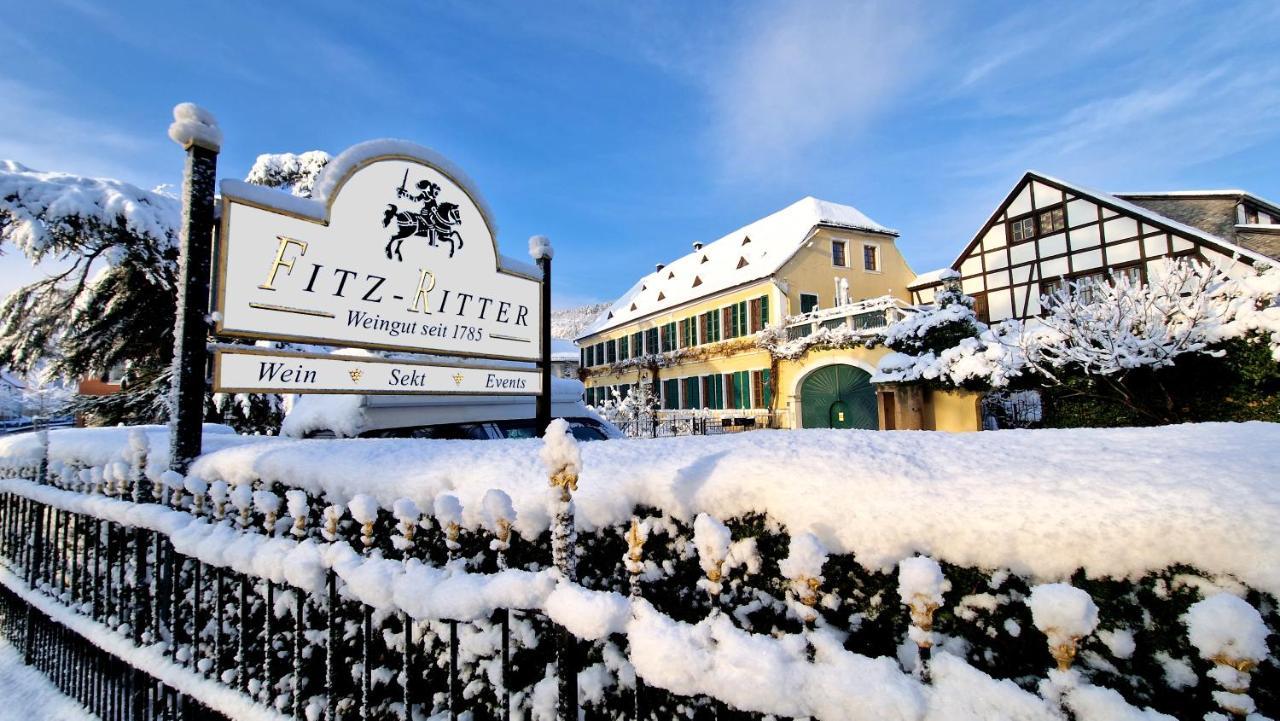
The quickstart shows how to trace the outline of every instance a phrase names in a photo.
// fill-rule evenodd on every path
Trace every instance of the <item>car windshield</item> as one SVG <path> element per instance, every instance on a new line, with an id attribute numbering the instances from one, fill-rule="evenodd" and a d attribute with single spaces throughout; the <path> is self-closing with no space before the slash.
<path id="1" fill-rule="evenodd" d="M 585 441 L 606 440 L 608 436 L 593 419 L 586 418 L 568 418 L 571 434 L 578 440 Z M 495 424 L 504 438 L 513 439 L 536 438 L 535 421 L 528 419 L 518 420 L 500 421 Z"/>
<path id="2" fill-rule="evenodd" d="M 483 425 L 478 423 L 466 423 L 464 424 L 446 424 L 431 426 L 385 429 L 367 432 L 361 437 L 376 438 L 407 438 L 422 439 L 483 440 L 488 438 Z"/>

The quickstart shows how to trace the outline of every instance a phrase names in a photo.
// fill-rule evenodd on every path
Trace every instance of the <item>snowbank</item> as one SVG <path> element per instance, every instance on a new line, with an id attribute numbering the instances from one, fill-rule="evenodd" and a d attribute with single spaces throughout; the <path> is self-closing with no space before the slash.
<path id="1" fill-rule="evenodd" d="M 917 552 L 959 565 L 1006 569 L 1043 580 L 1058 580 L 1083 567 L 1091 577 L 1134 577 L 1178 563 L 1232 576 L 1256 588 L 1280 595 L 1280 467 L 1266 449 L 1280 447 L 1280 424 L 1188 424 L 1161 428 L 1003 431 L 973 434 L 921 432 L 763 431 L 731 436 L 609 441 L 582 445 L 582 473 L 574 496 L 579 530 L 625 524 L 637 506 L 652 506 L 691 521 L 700 511 L 724 519 L 750 512 L 767 512 L 794 533 L 812 532 L 830 553 L 854 553 L 864 567 L 886 569 Z M 463 505 L 463 524 L 474 529 L 484 525 L 483 494 L 495 487 L 511 495 L 517 515 L 514 530 L 529 538 L 547 528 L 546 471 L 538 459 L 541 441 L 309 440 L 247 444 L 221 449 L 197 460 L 194 475 L 238 483 L 262 479 L 344 501 L 361 492 L 370 494 L 386 509 L 405 496 L 427 509 L 439 493 L 454 493 Z"/>

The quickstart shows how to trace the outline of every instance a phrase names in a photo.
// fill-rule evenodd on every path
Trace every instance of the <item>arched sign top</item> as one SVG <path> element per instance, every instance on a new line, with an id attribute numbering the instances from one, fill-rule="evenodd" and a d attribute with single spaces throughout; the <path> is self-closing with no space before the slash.
<path id="1" fill-rule="evenodd" d="M 321 171 L 315 181 L 312 198 L 325 207 L 325 218 L 330 215 L 333 198 L 339 195 L 344 184 L 358 171 L 375 162 L 400 160 L 430 167 L 446 177 L 471 199 L 496 240 L 497 228 L 493 221 L 492 213 L 477 186 L 462 170 L 441 154 L 429 148 L 409 141 L 396 139 L 380 139 L 362 142 L 352 146 L 330 160 Z"/>
<path id="2" fill-rule="evenodd" d="M 333 159 L 317 181 L 317 197 L 309 200 L 234 181 L 222 182 L 222 231 L 217 254 L 216 333 L 223 335 L 476 357 L 533 360 L 540 358 L 539 281 L 529 272 L 503 266 L 489 214 L 473 185 L 443 158 L 410 142 L 383 140 L 357 145 Z"/>

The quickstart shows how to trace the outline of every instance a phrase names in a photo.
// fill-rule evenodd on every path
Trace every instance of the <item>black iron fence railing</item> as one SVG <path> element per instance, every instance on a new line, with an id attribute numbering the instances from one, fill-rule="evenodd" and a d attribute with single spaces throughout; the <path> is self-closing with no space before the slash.
<path id="1" fill-rule="evenodd" d="M 938 685 L 962 666 L 972 693 L 1023 694 L 1019 704 L 1045 704 L 1050 715 L 1068 711 L 1085 720 L 1068 684 L 1046 699 L 1033 693 L 1052 657 L 1065 670 L 1080 651 L 1083 680 L 1124 690 L 1113 701 L 1203 714 L 1219 707 L 1213 683 L 1167 687 L 1160 658 L 1182 658 L 1192 672 L 1207 676 L 1214 664 L 1256 669 L 1252 694 L 1261 713 L 1276 708 L 1276 664 L 1232 658 L 1198 660 L 1180 622 L 1208 577 L 1189 568 L 1173 568 L 1135 580 L 1077 579 L 1076 600 L 1096 598 L 1112 630 L 1129 623 L 1129 655 L 1104 657 L 1110 647 L 1084 636 L 1046 641 L 1023 602 L 1032 586 L 1014 574 L 904 560 L 897 573 L 864 569 L 850 555 L 826 555 L 807 534 L 792 537 L 765 516 L 689 522 L 656 509 L 639 509 L 630 526 L 577 533 L 571 503 L 577 477 L 557 473 L 545 530 L 530 538 L 515 532 L 510 498 L 494 490 L 483 498 L 483 523 L 464 528 L 459 500 L 442 492 L 427 513 L 405 498 L 384 506 L 367 496 L 323 498 L 258 479 L 234 485 L 166 474 L 148 479 L 144 456 L 105 463 L 0 463 L 0 631 L 62 690 L 108 721 L 234 719 L 252 721 L 507 719 L 687 719 L 845 718 L 831 708 L 906 708 L 901 718 L 922 719 L 953 690 Z M 1243 589 L 1273 627 L 1280 618 L 1269 595 Z M 931 586 L 908 593 L 906 567 L 924 563 Z M 796 691 L 768 692 L 773 682 L 798 684 Z"/>

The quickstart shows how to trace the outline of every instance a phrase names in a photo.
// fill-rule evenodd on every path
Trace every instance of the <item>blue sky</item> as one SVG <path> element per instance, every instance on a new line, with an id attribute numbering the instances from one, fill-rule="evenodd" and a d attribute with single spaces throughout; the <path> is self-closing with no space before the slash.
<path id="1" fill-rule="evenodd" d="M 902 233 L 901 247 L 918 273 L 947 264 L 1026 168 L 1112 191 L 1242 187 L 1266 197 L 1280 197 L 1280 2 L 1034 3 L 1021 2 L 460 3 L 49 2 L 6 14 L 0 40 L 0 155 L 39 169 L 116 177 L 147 187 L 178 181 L 183 155 L 165 136 L 173 104 L 191 99 L 216 113 L 226 136 L 219 174 L 242 178 L 258 153 L 321 149 L 335 153 L 366 138 L 402 137 L 436 149 L 468 171 L 494 210 L 503 252 L 523 256 L 528 235 L 546 233 L 557 246 L 556 304 L 612 299 L 651 268 L 806 195 L 851 204 Z M 0 260 L 0 290 L 7 291 L 30 274 L 11 254 Z"/>

